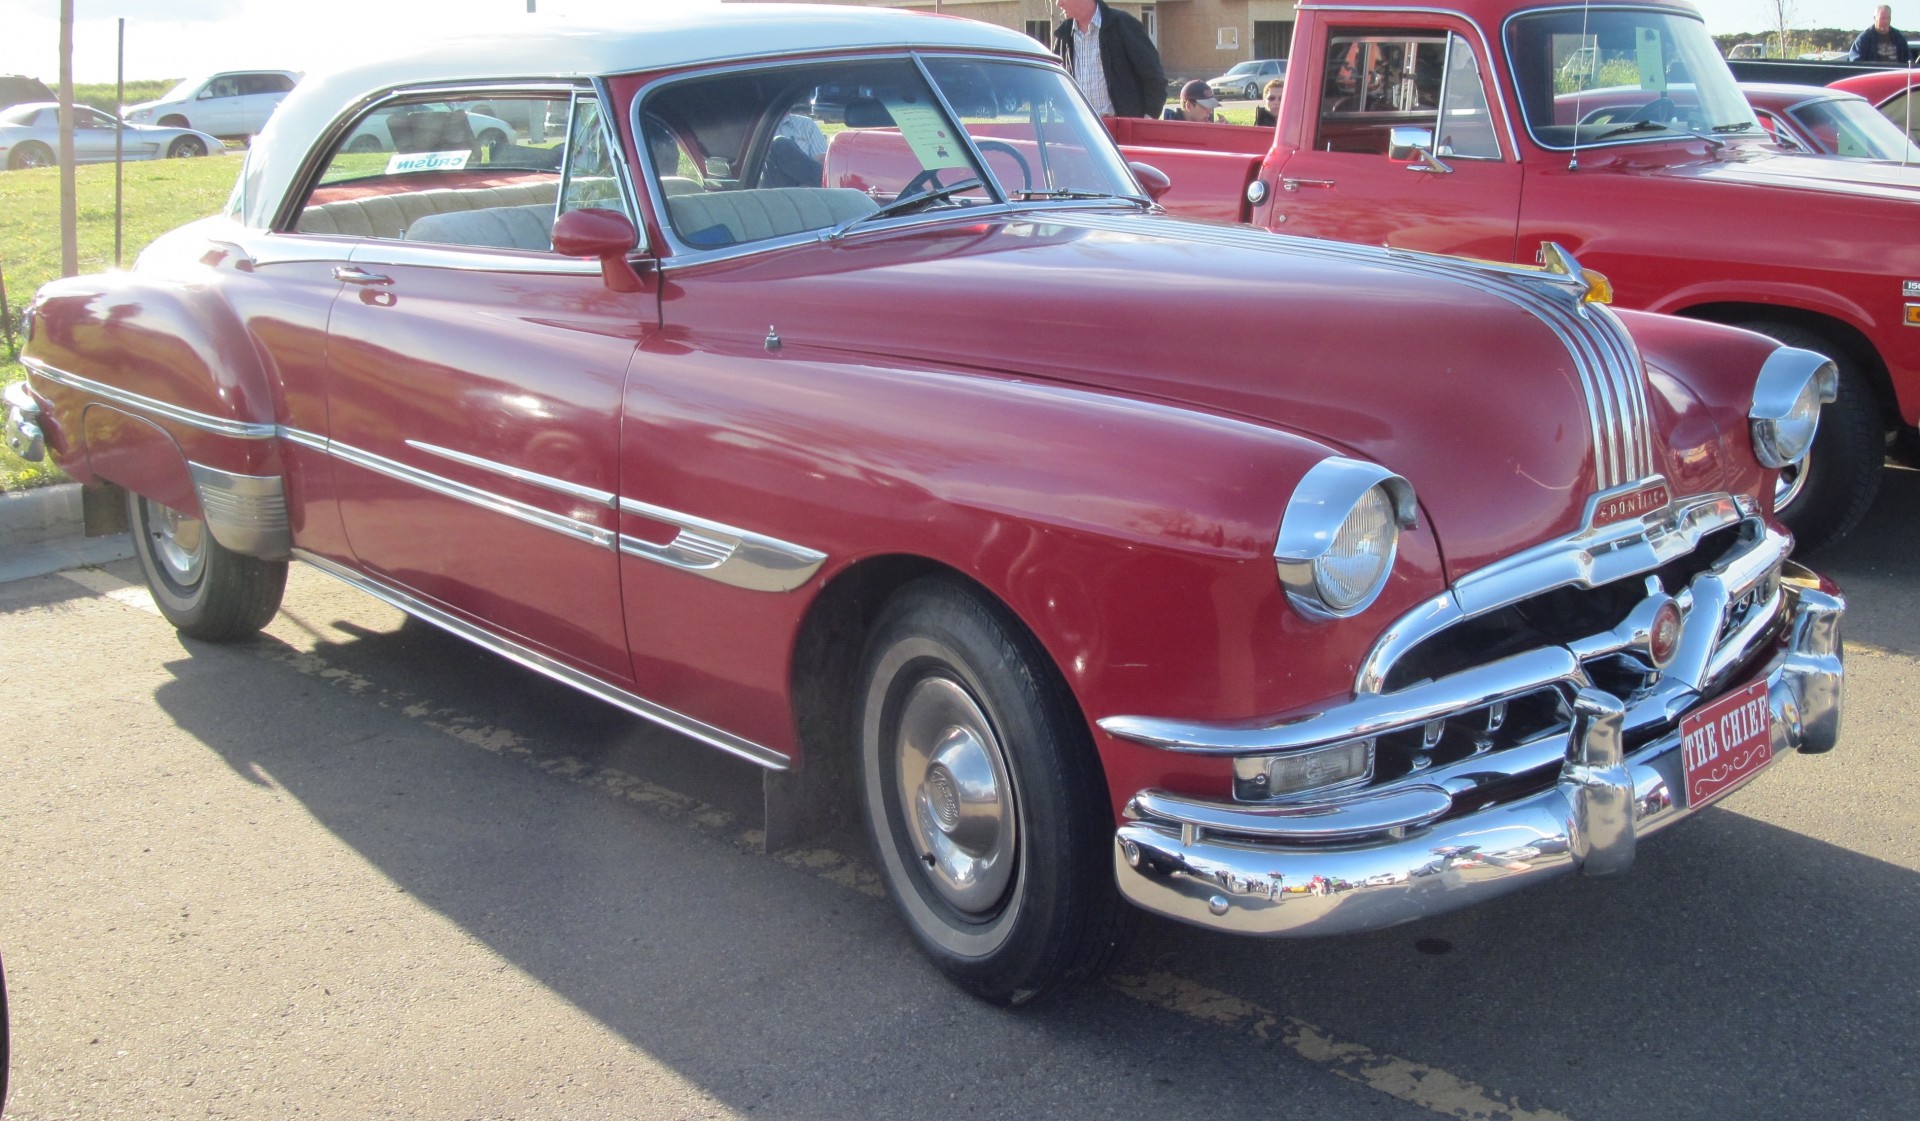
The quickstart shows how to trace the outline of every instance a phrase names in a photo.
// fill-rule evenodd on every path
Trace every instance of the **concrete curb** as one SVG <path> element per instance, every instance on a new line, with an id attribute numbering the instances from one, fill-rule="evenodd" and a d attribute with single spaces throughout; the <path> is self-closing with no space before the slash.
<path id="1" fill-rule="evenodd" d="M 102 564 L 133 556 L 130 537 L 125 533 L 93 538 L 84 537 L 81 489 L 75 482 L 0 494 L 0 584 L 81 566 Z"/>

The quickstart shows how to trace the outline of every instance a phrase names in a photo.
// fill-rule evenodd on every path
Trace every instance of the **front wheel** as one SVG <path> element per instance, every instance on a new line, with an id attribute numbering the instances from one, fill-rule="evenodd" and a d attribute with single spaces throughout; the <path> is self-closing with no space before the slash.
<path id="1" fill-rule="evenodd" d="M 1117 899 L 1111 863 L 1111 814 L 1091 738 L 1071 697 L 1037 644 L 996 605 L 954 582 L 931 577 L 909 586 L 886 607 L 866 646 L 860 716 L 863 787 L 867 823 L 885 883 L 921 947 L 954 983 L 986 1001 L 1010 1005 L 1050 996 L 1102 971 L 1122 945 L 1134 913 Z"/>
<path id="2" fill-rule="evenodd" d="M 206 641 L 228 641 L 244 637 L 263 628 L 279 609 L 289 568 L 285 561 L 268 561 L 232 552 L 216 541 L 204 522 L 128 491 L 129 527 L 147 584 L 160 613 L 181 633 Z"/>
<path id="3" fill-rule="evenodd" d="M 208 149 L 206 143 L 196 136 L 187 135 L 177 138 L 170 146 L 168 150 L 168 158 L 197 158 L 207 155 Z"/>
<path id="4" fill-rule="evenodd" d="M 1782 471 L 1775 492 L 1776 515 L 1794 532 L 1800 551 L 1810 552 L 1840 539 L 1862 519 L 1877 494 L 1886 452 L 1885 433 L 1874 391 L 1857 365 L 1826 338 L 1799 325 L 1759 320 L 1741 325 L 1787 345 L 1823 354 L 1834 361 L 1839 371 L 1837 399 L 1823 407 L 1814 444 L 1801 463 Z"/>

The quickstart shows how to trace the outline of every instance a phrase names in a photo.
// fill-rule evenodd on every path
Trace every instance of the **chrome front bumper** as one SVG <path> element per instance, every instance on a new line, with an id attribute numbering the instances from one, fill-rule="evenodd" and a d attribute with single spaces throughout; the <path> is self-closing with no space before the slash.
<path id="1" fill-rule="evenodd" d="M 1114 844 L 1115 874 L 1123 896 L 1149 911 L 1232 933 L 1266 936 L 1323 935 L 1369 930 L 1456 910 L 1577 869 L 1594 875 L 1621 872 L 1631 865 L 1637 841 L 1689 815 L 1679 733 L 1677 729 L 1622 755 L 1623 705 L 1615 697 L 1591 688 L 1571 687 L 1572 728 L 1529 749 L 1543 769 L 1558 764 L 1558 777 L 1547 790 L 1440 820 L 1454 796 L 1445 788 L 1417 783 L 1345 800 L 1337 806 L 1257 807 L 1144 791 L 1132 798 Z M 1787 619 L 1765 673 L 1771 696 L 1772 765 L 1790 750 L 1816 754 L 1833 748 L 1839 733 L 1843 675 L 1840 628 L 1845 602 L 1833 585 L 1789 563 Z"/>

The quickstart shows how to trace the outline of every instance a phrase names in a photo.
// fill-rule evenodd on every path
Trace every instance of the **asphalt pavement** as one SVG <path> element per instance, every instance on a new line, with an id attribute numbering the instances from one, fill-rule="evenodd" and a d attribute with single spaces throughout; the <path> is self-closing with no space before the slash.
<path id="1" fill-rule="evenodd" d="M 758 851 L 758 771 L 539 678 L 297 565 L 280 615 L 257 640 L 220 646 L 182 639 L 157 616 L 130 560 L 91 562 L 0 583 L 0 932 L 15 1031 L 9 1118 L 898 1118 L 1037 1117 L 1697 1119 L 1911 1118 L 1919 1098 L 1920 796 L 1907 771 L 1920 650 L 1920 474 L 1889 469 L 1882 499 L 1856 537 L 1812 561 L 1850 595 L 1847 724 L 1838 750 L 1788 759 L 1743 790 L 1647 843 L 1625 877 L 1565 879 L 1468 911 L 1350 938 L 1262 943 L 1148 919 L 1114 976 L 1056 1005 L 1017 1013 L 986 1008 L 953 991 L 923 962 L 883 897 L 857 834 L 770 856 Z M 0 537 L 0 566 L 48 542 L 34 542 Z"/>

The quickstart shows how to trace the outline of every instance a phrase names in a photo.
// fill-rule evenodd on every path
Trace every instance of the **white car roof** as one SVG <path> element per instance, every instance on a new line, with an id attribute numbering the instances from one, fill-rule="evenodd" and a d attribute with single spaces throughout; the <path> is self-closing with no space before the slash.
<path id="1" fill-rule="evenodd" d="M 455 37 L 419 46 L 408 53 L 305 76 L 281 104 L 250 149 L 242 175 L 244 225 L 264 228 L 291 185 L 300 165 L 324 129 L 349 106 L 394 87 L 446 82 L 591 78 L 751 58 L 796 56 L 827 51 L 921 47 L 951 50 L 977 50 L 1052 58 L 1045 46 L 1024 33 L 965 18 L 886 9 L 804 4 L 728 4 L 668 13 L 642 13 L 617 26 L 588 26 L 529 18 L 525 29 Z"/>

